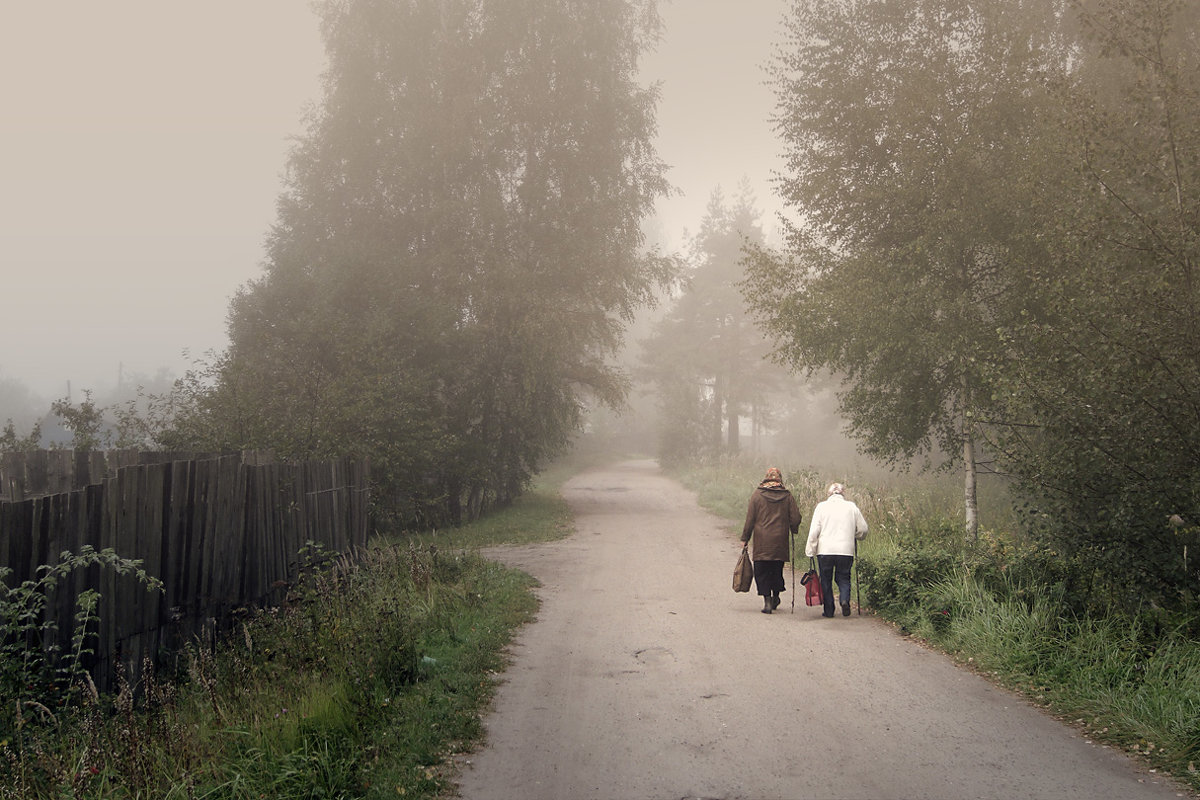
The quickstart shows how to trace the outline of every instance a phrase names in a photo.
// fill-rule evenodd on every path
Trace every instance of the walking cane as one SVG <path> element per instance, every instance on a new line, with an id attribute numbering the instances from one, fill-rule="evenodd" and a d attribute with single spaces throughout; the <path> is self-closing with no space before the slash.
<path id="1" fill-rule="evenodd" d="M 857 597 L 857 614 L 861 616 L 861 593 L 858 581 L 858 567 L 857 544 L 857 538 L 854 543 L 854 547 L 855 555 L 853 567 L 855 590 Z"/>
<path id="2" fill-rule="evenodd" d="M 795 597 L 797 592 L 795 578 L 795 533 L 793 530 L 790 535 L 791 539 L 791 550 L 790 554 L 791 564 L 792 589 L 791 606 L 791 613 L 794 614 L 795 602 Z"/>

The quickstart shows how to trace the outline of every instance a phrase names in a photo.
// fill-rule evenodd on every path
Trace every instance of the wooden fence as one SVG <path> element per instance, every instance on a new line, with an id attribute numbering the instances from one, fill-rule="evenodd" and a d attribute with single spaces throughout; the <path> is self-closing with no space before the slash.
<path id="1" fill-rule="evenodd" d="M 78 553 L 84 545 L 112 549 L 123 558 L 141 559 L 146 572 L 164 582 L 162 592 L 150 592 L 135 577 L 96 567 L 74 572 L 51 592 L 46 613 L 57 620 L 60 647 L 69 647 L 77 596 L 91 588 L 101 595 L 91 674 L 102 691 L 112 690 L 119 670 L 136 678 L 145 657 L 158 661 L 180 652 L 185 643 L 214 636 L 241 609 L 278 604 L 298 575 L 300 554 L 309 541 L 329 551 L 350 552 L 366 543 L 368 529 L 367 466 L 354 460 L 297 464 L 256 464 L 240 455 L 124 465 L 98 483 L 79 489 L 26 500 L 0 502 L 0 565 L 13 570 L 6 580 L 10 587 L 35 577 L 39 565 L 57 563 L 63 551 Z"/>

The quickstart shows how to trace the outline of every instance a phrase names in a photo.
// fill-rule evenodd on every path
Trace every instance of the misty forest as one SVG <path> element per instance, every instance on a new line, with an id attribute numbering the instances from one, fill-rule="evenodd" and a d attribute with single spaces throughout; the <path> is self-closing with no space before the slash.
<path id="1" fill-rule="evenodd" d="M 396 3 L 361 0 L 320 7 L 328 61 L 322 102 L 290 157 L 263 275 L 242 288 L 228 312 L 229 347 L 166 390 L 104 409 L 90 399 L 54 404 L 75 447 L 110 445 L 201 451 L 271 450 L 286 459 L 369 456 L 380 513 L 408 528 L 456 524 L 513 499 L 593 417 L 598 431 L 635 430 L 673 464 L 742 450 L 829 453 L 840 416 L 862 453 L 883 464 L 955 465 L 964 472 L 966 535 L 977 535 L 976 476 L 1001 475 L 1020 497 L 1029 534 L 1116 568 L 1133 564 L 1165 599 L 1190 597 L 1200 586 L 1177 556 L 1200 521 L 1200 346 L 1195 265 L 1200 142 L 1197 8 L 1187 3 L 1140 0 L 1097 2 L 799 2 L 786 15 L 786 36 L 766 58 L 787 165 L 774 184 L 785 205 L 783 242 L 768 245 L 751 191 L 715 189 L 686 253 L 664 253 L 644 232 L 656 198 L 670 191 L 667 161 L 654 149 L 656 87 L 638 85 L 638 63 L 661 33 L 653 3 L 619 1 L 579 4 Z M 40 446 L 40 431 L 17 430 L 10 419 L 0 445 L 9 450 Z"/>
<path id="2" fill-rule="evenodd" d="M 1022 539 L 1063 564 L 1089 564 L 1089 581 L 1125 576 L 1154 607 L 1194 615 L 1200 572 L 1200 4 L 1178 0 L 794 0 L 786 4 L 782 39 L 761 59 L 776 102 L 772 120 L 785 161 L 773 184 L 784 213 L 767 220 L 747 186 L 716 187 L 683 252 L 662 247 L 649 224 L 656 200 L 670 192 L 670 154 L 655 150 L 657 86 L 640 83 L 639 63 L 662 34 L 654 0 L 328 0 L 317 5 L 327 59 L 321 99 L 291 152 L 261 275 L 240 288 L 228 310 L 229 345 L 180 379 L 124 404 L 59 401 L 38 429 L 8 422 L 0 446 L 9 453 L 46 446 L 41 430 L 57 419 L 69 448 L 119 447 L 201 452 L 270 451 L 286 461 L 358 456 L 370 460 L 374 523 L 387 530 L 425 530 L 463 525 L 509 505 L 583 435 L 675 465 L 711 462 L 743 452 L 808 463 L 837 450 L 842 427 L 862 458 L 882 467 L 942 471 L 958 486 L 957 535 L 973 542 L 990 524 L 979 516 L 979 484 L 1005 487 Z"/>

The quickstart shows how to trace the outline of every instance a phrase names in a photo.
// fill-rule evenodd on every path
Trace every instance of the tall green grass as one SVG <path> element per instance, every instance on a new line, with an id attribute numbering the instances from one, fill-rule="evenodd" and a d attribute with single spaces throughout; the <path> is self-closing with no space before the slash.
<path id="1" fill-rule="evenodd" d="M 1121 613 L 1093 614 L 1075 597 L 1085 569 L 1021 538 L 1002 489 L 987 491 L 981 516 L 985 526 L 976 544 L 963 538 L 961 486 L 955 477 L 934 475 L 825 474 L 815 469 L 780 466 L 807 519 L 829 481 L 845 482 L 848 496 L 860 505 L 872 529 L 860 547 L 858 567 L 863 603 L 907 634 L 917 636 L 993 680 L 1023 694 L 1102 741 L 1124 749 L 1200 790 L 1200 645 L 1188 624 L 1169 625 L 1156 618 Z M 677 478 L 697 492 L 701 505 L 730 521 L 730 528 L 739 530 L 748 498 L 767 466 L 741 458 L 679 470 Z"/>

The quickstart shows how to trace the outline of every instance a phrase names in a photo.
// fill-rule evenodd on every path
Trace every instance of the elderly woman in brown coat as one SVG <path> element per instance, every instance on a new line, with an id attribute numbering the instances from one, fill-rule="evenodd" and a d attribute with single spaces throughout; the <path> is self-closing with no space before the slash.
<path id="1" fill-rule="evenodd" d="M 796 500 L 784 486 L 781 471 L 773 467 L 767 470 L 765 478 L 751 495 L 740 541 L 744 544 L 752 540 L 752 557 L 757 591 L 764 599 L 763 613 L 771 614 L 780 604 L 780 593 L 786 590 L 783 575 L 784 562 L 790 558 L 788 534 L 796 534 L 802 519 Z"/>

